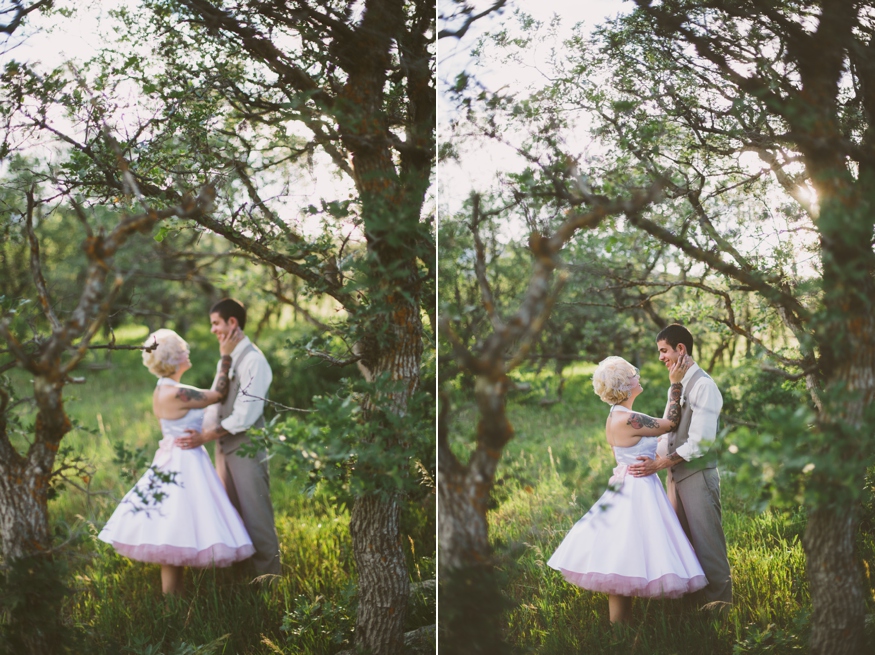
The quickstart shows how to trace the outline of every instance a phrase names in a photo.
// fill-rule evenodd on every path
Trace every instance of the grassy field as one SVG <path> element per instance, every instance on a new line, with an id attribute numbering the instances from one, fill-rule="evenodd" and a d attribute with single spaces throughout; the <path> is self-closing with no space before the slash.
<path id="1" fill-rule="evenodd" d="M 133 562 L 117 555 L 111 547 L 95 538 L 119 500 L 144 469 L 133 468 L 136 457 L 118 458 L 117 448 L 122 445 L 129 455 L 139 452 L 149 464 L 160 436 L 158 424 L 151 412 L 151 395 L 156 381 L 141 364 L 138 352 L 115 352 L 111 369 L 86 372 L 87 384 L 68 387 L 66 410 L 80 426 L 66 437 L 62 444 L 92 467 L 72 480 L 90 494 L 68 486 L 49 504 L 57 544 L 66 543 L 59 552 L 68 565 L 70 592 L 65 603 L 64 619 L 79 635 L 80 643 L 73 652 L 142 655 L 186 655 L 194 653 L 259 654 L 288 653 L 329 654 L 351 647 L 356 604 L 354 563 L 348 529 L 349 513 L 320 488 L 311 496 L 304 493 L 307 471 L 301 471 L 297 478 L 279 473 L 278 462 L 272 465 L 271 489 L 282 553 L 283 575 L 274 585 L 251 584 L 252 574 L 244 564 L 220 570 L 185 570 L 186 593 L 180 598 L 163 598 L 160 589 L 159 566 Z M 434 577 L 434 532 L 419 522 L 419 530 L 402 538 L 413 570 L 412 584 Z M 207 385 L 216 361 L 212 346 L 205 340 L 203 347 L 193 344 L 192 360 L 196 367 L 182 381 Z M 434 623 L 434 594 L 416 590 L 411 602 L 407 630 Z M 27 392 L 27 377 L 18 373 L 13 378 L 22 395 Z M 146 336 L 133 331 L 119 335 L 132 343 Z M 416 519 L 404 524 L 417 525 Z"/>
<path id="2" fill-rule="evenodd" d="M 498 472 L 490 521 L 491 537 L 508 606 L 504 619 L 506 641 L 519 652 L 546 655 L 617 653 L 684 654 L 806 653 L 810 605 L 801 536 L 806 521 L 803 513 L 753 512 L 729 470 L 721 470 L 723 518 L 734 582 L 735 603 L 726 617 L 710 615 L 684 600 L 634 600 L 632 625 L 613 629 L 608 620 L 607 596 L 584 591 L 565 582 L 560 574 L 545 564 L 570 528 L 604 492 L 614 463 L 603 433 L 607 407 L 593 394 L 590 381 L 592 368 L 584 366 L 574 371 L 566 385 L 562 404 L 540 405 L 545 389 L 555 389 L 555 379 L 546 374 L 528 377 L 534 391 L 510 398 L 507 410 L 516 435 L 506 448 Z M 641 372 L 645 391 L 636 402 L 636 409 L 661 416 L 667 380 L 663 369 L 648 366 Z M 460 453 L 473 441 L 474 410 L 460 403 L 455 423 Z M 860 554 L 870 568 L 875 562 L 875 534 L 860 534 Z M 869 621 L 868 644 L 875 653 L 875 626 Z M 875 612 L 870 592 L 869 614 Z"/>

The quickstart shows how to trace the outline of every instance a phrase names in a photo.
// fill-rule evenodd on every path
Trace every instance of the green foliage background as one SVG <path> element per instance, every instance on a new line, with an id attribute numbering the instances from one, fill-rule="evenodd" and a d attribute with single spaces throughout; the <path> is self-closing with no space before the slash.
<path id="1" fill-rule="evenodd" d="M 95 537 L 117 503 L 150 462 L 161 436 L 150 407 L 154 378 L 141 364 L 139 351 L 116 351 L 109 356 L 111 368 L 84 372 L 87 383 L 71 388 L 66 407 L 79 426 L 64 441 L 67 462 L 79 462 L 82 467 L 72 482 L 91 491 L 88 495 L 68 484 L 60 484 L 49 510 L 59 549 L 55 558 L 68 593 L 59 595 L 51 606 L 29 572 L 18 586 L 12 578 L 0 592 L 4 608 L 20 607 L 22 590 L 30 589 L 37 607 L 62 609 L 64 636 L 59 643 L 75 652 L 141 655 L 211 653 L 264 654 L 281 652 L 334 653 L 351 646 L 356 607 L 355 570 L 348 528 L 349 507 L 327 483 L 312 479 L 310 466 L 281 454 L 271 460 L 271 490 L 284 567 L 282 577 L 272 585 L 251 583 L 252 574 L 242 565 L 216 570 L 185 570 L 185 594 L 179 599 L 162 597 L 158 566 L 131 562 Z M 334 368 L 302 355 L 293 342 L 309 337 L 311 330 L 299 324 L 288 329 L 270 329 L 257 342 L 270 359 L 275 375 L 270 396 L 290 406 L 312 408 L 312 396 L 331 397 L 341 391 L 343 375 L 359 375 L 356 370 Z M 425 486 L 405 507 L 402 519 L 404 543 L 414 584 L 407 630 L 434 622 L 434 590 L 425 581 L 435 578 L 435 519 L 433 490 Z M 215 369 L 215 339 L 199 315 L 184 336 L 190 342 L 193 367 L 182 381 L 208 387 Z M 140 343 L 148 334 L 145 326 L 122 326 L 116 332 L 120 343 Z M 9 379 L 20 398 L 28 394 L 27 376 L 13 371 Z M 106 367 L 104 354 L 94 354 L 89 363 Z M 267 408 L 268 419 L 277 415 L 277 408 Z"/>
<path id="2" fill-rule="evenodd" d="M 642 654 L 707 653 L 717 655 L 806 652 L 811 608 L 801 538 L 807 520 L 803 508 L 790 502 L 764 510 L 770 492 L 761 477 L 742 475 L 737 464 L 745 458 L 743 452 L 735 459 L 724 458 L 720 465 L 723 514 L 736 600 L 726 618 L 700 610 L 687 600 L 635 600 L 630 627 L 612 627 L 608 620 L 606 595 L 583 591 L 566 582 L 545 563 L 571 527 L 603 493 L 615 462 L 603 435 L 607 408 L 592 391 L 592 364 L 575 364 L 566 370 L 564 401 L 546 406 L 539 402 L 557 386 L 554 372 L 522 369 L 516 381 L 530 383 L 529 391 L 511 396 L 507 412 L 516 434 L 504 451 L 496 479 L 489 519 L 501 594 L 497 602 L 485 586 L 480 601 L 505 605 L 501 619 L 510 652 L 547 654 L 584 653 L 638 653 Z M 770 407 L 799 407 L 799 390 L 777 381 L 750 360 L 714 372 L 724 397 L 726 415 L 751 420 L 761 419 Z M 463 456 L 474 441 L 477 412 L 458 381 L 448 386 L 455 411 L 451 429 L 454 451 Z M 644 392 L 635 403 L 635 409 L 660 416 L 664 407 L 667 375 L 654 356 L 642 369 Z M 875 563 L 875 544 L 872 477 L 859 509 L 865 517 L 857 538 L 859 556 L 867 570 Z M 724 446 L 740 443 L 738 430 L 724 421 L 721 434 Z M 875 612 L 875 580 L 867 576 L 869 591 L 868 613 Z M 875 626 L 868 624 L 865 649 L 875 647 Z"/>

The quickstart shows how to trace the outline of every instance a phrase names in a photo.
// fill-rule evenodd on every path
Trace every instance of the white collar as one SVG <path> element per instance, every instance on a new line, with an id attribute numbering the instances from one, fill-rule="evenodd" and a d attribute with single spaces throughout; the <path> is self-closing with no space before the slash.
<path id="1" fill-rule="evenodd" d="M 250 339 L 244 335 L 241 341 L 237 344 L 235 348 L 231 354 L 232 360 L 236 360 L 238 357 L 247 346 L 251 344 Z"/>
<path id="2" fill-rule="evenodd" d="M 691 367 L 687 370 L 681 382 L 684 387 L 686 387 L 690 380 L 692 376 L 696 371 L 700 370 L 700 368 L 697 364 L 693 363 Z"/>

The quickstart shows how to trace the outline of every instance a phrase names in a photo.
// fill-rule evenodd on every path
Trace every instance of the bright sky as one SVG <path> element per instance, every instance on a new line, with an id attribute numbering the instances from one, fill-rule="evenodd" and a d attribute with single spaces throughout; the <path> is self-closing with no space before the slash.
<path id="1" fill-rule="evenodd" d="M 587 32 L 606 20 L 631 11 L 635 4 L 629 0 L 585 0 L 577 3 L 564 0 L 542 0 L 527 2 L 510 0 L 504 13 L 481 19 L 461 40 L 446 38 L 439 43 L 439 120 L 439 139 L 449 138 L 447 123 L 453 116 L 454 108 L 449 101 L 447 91 L 461 71 L 472 72 L 477 81 L 491 91 L 499 90 L 524 92 L 527 87 L 540 86 L 546 82 L 545 72 L 549 70 L 549 46 L 534 47 L 527 51 L 521 64 L 486 60 L 486 66 L 473 68 L 470 51 L 478 46 L 478 41 L 483 34 L 507 27 L 512 30 L 518 30 L 513 14 L 518 8 L 547 25 L 555 15 L 561 19 L 556 45 L 570 35 L 574 26 L 580 22 Z M 500 172 L 520 171 L 528 164 L 509 147 L 487 138 L 470 139 L 464 142 L 457 138 L 454 145 L 459 152 L 461 162 L 441 163 L 439 167 L 439 215 L 450 214 L 459 210 L 472 191 L 484 192 L 497 186 Z M 774 231 L 768 239 L 753 238 L 747 235 L 741 237 L 741 249 L 768 251 L 779 241 L 790 240 L 798 246 L 811 238 L 804 235 L 787 236 L 785 219 L 778 212 L 774 217 Z M 767 168 L 755 153 L 745 152 L 740 155 L 739 164 L 751 173 Z M 572 155 L 586 154 L 589 145 L 584 141 L 567 144 Z M 507 239 L 516 238 L 524 226 L 510 221 L 505 226 Z M 809 255 L 800 253 L 797 262 L 807 270 L 811 270 Z M 450 0 L 438 0 L 445 12 L 449 13 Z M 780 193 L 772 204 L 777 207 L 787 199 Z M 493 0 L 477 0 L 481 9 L 491 5 Z M 580 129 L 581 136 L 584 140 L 586 130 Z M 575 134 L 564 136 L 574 140 Z"/>
<path id="2" fill-rule="evenodd" d="M 518 8 L 544 24 L 558 16 L 561 20 L 558 36 L 563 39 L 571 35 L 573 27 L 580 23 L 586 30 L 591 30 L 606 19 L 631 10 L 634 4 L 627 0 L 585 0 L 577 2 L 566 0 L 539 0 L 535 2 L 510 1 L 502 13 L 488 16 L 475 23 L 462 39 L 446 38 L 439 42 L 438 65 L 439 113 L 439 138 L 447 134 L 447 121 L 451 119 L 454 109 L 448 101 L 447 90 L 460 72 L 471 69 L 470 50 L 477 46 L 478 39 L 485 33 L 495 31 L 505 25 L 516 25 L 512 15 Z M 441 164 L 439 171 L 440 212 L 455 212 L 473 190 L 483 191 L 494 185 L 499 171 L 522 168 L 526 164 L 509 148 L 498 143 L 479 140 L 470 144 L 456 143 L 463 161 L 461 165 L 455 163 Z M 495 62 L 484 68 L 477 68 L 475 74 L 478 81 L 490 90 L 507 89 L 524 89 L 528 86 L 545 82 L 544 72 L 548 69 L 549 50 L 546 46 L 541 49 L 534 48 L 527 52 L 527 60 L 521 65 L 506 65 L 502 62 Z M 452 3 L 447 0 L 439 0 L 439 5 L 448 13 Z M 492 4 L 492 0 L 477 0 L 476 4 L 483 9 Z"/>
<path id="3" fill-rule="evenodd" d="M 138 4 L 137 0 L 56 0 L 55 8 L 65 10 L 74 10 L 69 18 L 57 14 L 47 17 L 32 13 L 23 29 L 18 30 L 0 54 L 0 67 L 12 59 L 32 64 L 42 70 L 50 70 L 69 61 L 81 63 L 94 56 L 102 44 L 112 38 L 114 22 L 108 11 L 125 5 L 134 6 Z M 321 200 L 344 200 L 353 192 L 352 182 L 346 177 L 340 177 L 327 155 L 319 152 L 314 157 L 314 167 L 296 172 L 292 178 L 262 189 L 262 196 L 265 200 L 274 198 L 274 209 L 280 204 L 284 209 L 278 209 L 285 219 L 306 232 L 318 231 L 318 225 L 311 216 L 301 214 L 302 210 L 311 204 L 318 207 Z M 50 119 L 63 132 L 74 133 L 75 129 L 59 112 Z M 121 110 L 115 117 L 115 128 L 123 132 L 126 112 Z M 56 146 L 35 150 L 39 156 L 50 157 Z M 289 131 L 307 136 L 307 132 L 300 126 L 292 125 Z M 134 115 L 129 109 L 127 115 Z"/>
<path id="4" fill-rule="evenodd" d="M 514 25 L 513 13 L 520 8 L 537 20 L 547 23 L 556 16 L 560 18 L 559 38 L 569 36 L 574 25 L 581 23 L 589 31 L 607 18 L 630 11 L 634 4 L 629 0 L 541 0 L 527 2 L 510 0 L 504 11 L 477 21 L 462 39 L 446 38 L 438 43 L 439 139 L 447 138 L 446 123 L 454 110 L 446 100 L 445 91 L 461 70 L 471 70 L 470 52 L 484 32 L 496 30 L 503 25 Z M 30 22 L 11 39 L 10 45 L 19 44 L 0 56 L 0 66 L 11 58 L 40 63 L 46 68 L 58 66 L 68 59 L 83 61 L 95 54 L 98 47 L 111 34 L 112 20 L 108 13 L 111 8 L 126 4 L 136 5 L 138 0 L 56 0 L 55 7 L 75 10 L 69 19 L 57 14 L 47 19 L 32 15 Z M 495 184 L 498 172 L 522 168 L 525 164 L 507 147 L 497 143 L 472 140 L 468 143 L 455 143 L 462 155 L 463 164 L 441 163 L 438 173 L 438 188 L 441 212 L 456 210 L 473 190 L 484 191 Z M 351 191 L 351 181 L 339 178 L 326 156 L 310 170 L 303 170 L 285 184 L 277 184 L 265 191 L 264 197 L 276 197 L 288 221 L 300 221 L 300 209 L 324 199 L 346 198 Z M 491 90 L 515 88 L 521 91 L 528 86 L 542 83 L 548 66 L 549 49 L 545 47 L 531 49 L 522 63 L 510 65 L 494 60 L 476 71 L 477 80 Z M 762 164 L 752 153 L 744 153 L 742 163 L 753 170 Z M 452 0 L 439 0 L 440 7 L 446 14 L 451 10 Z M 482 9 L 494 0 L 475 0 Z M 572 144 L 584 151 L 587 144 Z M 56 117 L 60 125 L 64 119 Z"/>

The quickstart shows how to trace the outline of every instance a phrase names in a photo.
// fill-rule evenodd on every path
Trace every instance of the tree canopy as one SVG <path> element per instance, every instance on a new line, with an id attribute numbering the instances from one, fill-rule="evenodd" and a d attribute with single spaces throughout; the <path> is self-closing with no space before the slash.
<path id="1" fill-rule="evenodd" d="M 616 220 L 599 222 L 604 245 L 595 253 L 613 255 L 618 242 L 629 248 L 631 269 L 617 261 L 610 276 L 626 279 L 620 286 L 640 294 L 639 307 L 665 290 L 684 288 L 692 304 L 675 295 L 675 315 L 702 332 L 719 335 L 716 346 L 735 334 L 768 356 L 764 364 L 791 379 L 805 380 L 810 402 L 793 417 L 785 416 L 777 445 L 770 427 L 735 434 L 749 450 L 734 463 L 782 473 L 772 480 L 778 495 L 802 500 L 810 512 L 805 542 L 814 609 L 812 651 L 854 652 L 862 638 L 863 595 L 857 571 L 829 553 L 848 552 L 853 542 L 855 507 L 866 468 L 871 462 L 873 314 L 875 271 L 871 201 L 871 72 L 867 54 L 873 43 L 873 9 L 868 3 L 744 2 L 640 2 L 627 14 L 608 21 L 591 36 L 581 31 L 557 44 L 553 25 L 541 25 L 525 16 L 481 42 L 478 55 L 513 60 L 542 47 L 551 53 L 543 81 L 521 91 L 511 84 L 492 93 L 476 82 L 476 69 L 460 77 L 453 91 L 461 111 L 453 132 L 514 144 L 522 165 L 503 177 L 502 202 L 515 202 L 543 220 L 517 232 L 548 234 L 569 212 L 598 210 L 619 195 L 658 185 L 662 199 Z M 840 597 L 833 593 L 836 578 L 852 591 Z"/>
<path id="2" fill-rule="evenodd" d="M 4 125 L 2 153 L 7 162 L 19 161 L 18 198 L 6 206 L 4 232 L 21 234 L 18 212 L 37 217 L 36 206 L 74 216 L 88 243 L 102 243 L 101 226 L 126 213 L 148 217 L 132 227 L 152 233 L 157 243 L 190 243 L 193 253 L 163 259 L 161 276 L 196 278 L 203 261 L 231 257 L 253 262 L 265 274 L 260 286 L 251 276 L 247 283 L 307 317 L 324 334 L 306 351 L 337 366 L 358 366 L 361 381 L 344 399 L 359 409 L 332 423 L 343 438 L 322 444 L 322 456 L 338 460 L 357 480 L 351 527 L 360 583 L 356 640 L 374 652 L 400 652 L 409 585 L 399 528 L 399 510 L 421 469 L 430 464 L 429 387 L 421 384 L 422 366 L 428 366 L 435 299 L 433 216 L 430 197 L 435 153 L 434 7 L 432 3 L 371 0 L 355 6 L 342 2 L 245 3 L 233 6 L 197 1 L 147 2 L 110 9 L 114 34 L 88 63 L 51 69 L 12 60 L 4 69 L 0 120 Z M 33 267 L 30 281 L 18 275 L 17 293 L 39 300 L 44 314 L 33 325 L 37 345 L 56 328 L 54 293 Z M 77 319 L 92 337 L 103 326 L 113 304 L 86 286 L 85 298 L 102 312 Z M 7 315 L 2 324 L 11 360 L 0 366 L 24 365 L 25 355 L 15 329 L 29 329 Z M 94 265 L 119 274 L 118 292 L 131 270 L 95 252 Z M 35 159 L 25 150 L 37 140 L 55 146 L 56 157 Z M 328 302 L 334 310 L 332 319 L 316 318 L 306 307 Z M 42 224 L 34 219 L 29 258 L 37 257 Z M 54 371 L 58 399 L 74 364 Z M 319 197 L 301 204 L 298 186 L 312 185 Z M 154 312 L 158 297 L 139 298 L 138 306 Z M 210 192 L 209 206 L 197 199 L 200 188 Z M 63 407 L 56 402 L 56 418 L 63 424 Z"/>

